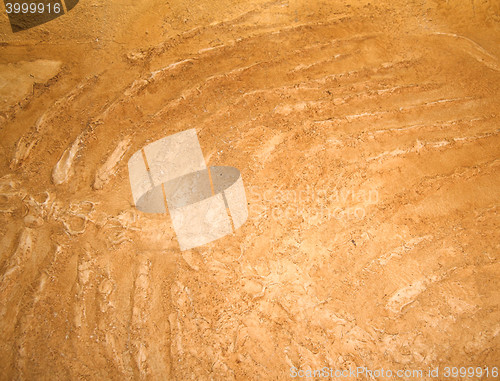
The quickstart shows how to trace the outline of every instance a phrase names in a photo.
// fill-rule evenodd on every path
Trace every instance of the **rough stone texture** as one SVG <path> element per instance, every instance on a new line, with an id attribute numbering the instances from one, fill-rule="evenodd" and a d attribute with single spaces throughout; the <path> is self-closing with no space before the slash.
<path id="1" fill-rule="evenodd" d="M 1 19 L 1 75 L 13 90 L 22 79 L 18 92 L 2 92 L 0 127 L 0 379 L 173 379 L 177 380 L 288 379 L 290 368 L 344 368 L 424 369 L 440 366 L 499 366 L 500 351 L 500 291 L 498 195 L 499 189 L 500 5 L 496 0 L 324 1 L 107 1 L 80 1 L 71 12 L 48 23 L 13 35 L 6 17 Z M 180 253 L 169 215 L 146 215 L 134 209 L 126 164 L 132 154 L 152 141 L 189 128 L 196 128 L 207 165 L 230 165 L 240 170 L 247 194 L 249 218 L 235 233 L 202 247 Z M 30 71 L 38 67 L 42 59 L 50 70 Z M 54 167 L 59 180 L 52 182 Z"/>

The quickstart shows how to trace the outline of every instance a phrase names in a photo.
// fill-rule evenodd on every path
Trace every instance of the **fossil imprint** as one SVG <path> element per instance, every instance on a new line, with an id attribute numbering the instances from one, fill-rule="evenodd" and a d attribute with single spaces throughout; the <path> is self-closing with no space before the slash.
<path id="1" fill-rule="evenodd" d="M 234 167 L 218 166 L 207 167 L 200 146 L 195 129 L 190 129 L 166 137 L 149 144 L 133 154 L 128 163 L 129 175 L 133 198 L 137 209 L 146 213 L 166 213 L 168 208 L 181 250 L 185 250 L 203 245 L 232 233 L 233 229 L 238 229 L 246 220 L 248 216 L 247 203 L 240 171 Z"/>

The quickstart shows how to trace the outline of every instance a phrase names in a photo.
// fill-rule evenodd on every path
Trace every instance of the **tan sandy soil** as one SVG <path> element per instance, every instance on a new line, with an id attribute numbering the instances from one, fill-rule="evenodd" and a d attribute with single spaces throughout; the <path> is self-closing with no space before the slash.
<path id="1" fill-rule="evenodd" d="M 500 4 L 497 0 L 291 1 L 109 1 L 83 0 L 67 15 L 27 31 L 12 34 L 4 10 L 1 18 L 0 97 L 0 379 L 30 380 L 77 379 L 273 380 L 289 379 L 291 368 L 424 369 L 449 366 L 500 367 L 499 202 Z M 249 219 L 235 234 L 195 249 L 181 252 L 168 216 L 143 214 L 133 207 L 126 162 L 134 152 L 153 140 L 194 127 L 209 165 L 232 165 L 241 171 L 248 197 Z"/>

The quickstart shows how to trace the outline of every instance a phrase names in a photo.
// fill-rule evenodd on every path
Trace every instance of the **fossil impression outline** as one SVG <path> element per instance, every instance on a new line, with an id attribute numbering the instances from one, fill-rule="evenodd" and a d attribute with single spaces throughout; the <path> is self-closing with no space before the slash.
<path id="1" fill-rule="evenodd" d="M 195 129 L 190 129 L 165 137 L 149 144 L 132 155 L 128 162 L 129 177 L 133 197 L 136 208 L 145 213 L 167 213 L 167 208 L 182 251 L 200 246 L 223 237 L 237 229 L 245 222 L 248 216 L 247 201 L 240 171 L 234 167 L 224 166 L 206 166 L 205 162 Z"/>

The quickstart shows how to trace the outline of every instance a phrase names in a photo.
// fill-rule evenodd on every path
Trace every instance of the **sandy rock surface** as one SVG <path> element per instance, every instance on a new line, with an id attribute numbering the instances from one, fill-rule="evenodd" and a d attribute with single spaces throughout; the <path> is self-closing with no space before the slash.
<path id="1" fill-rule="evenodd" d="M 291 368 L 426 369 L 449 366 L 500 367 L 499 191 L 500 187 L 500 4 L 495 0 L 343 1 L 208 1 L 81 1 L 71 12 L 46 24 L 13 35 L 4 12 L 0 26 L 0 379 L 30 380 L 61 379 L 289 380 Z M 249 220 L 231 236 L 181 253 L 168 215 L 148 215 L 134 209 L 127 170 L 129 156 L 148 143 L 188 128 L 195 128 L 208 165 L 232 165 L 240 170 L 247 192 Z"/>

